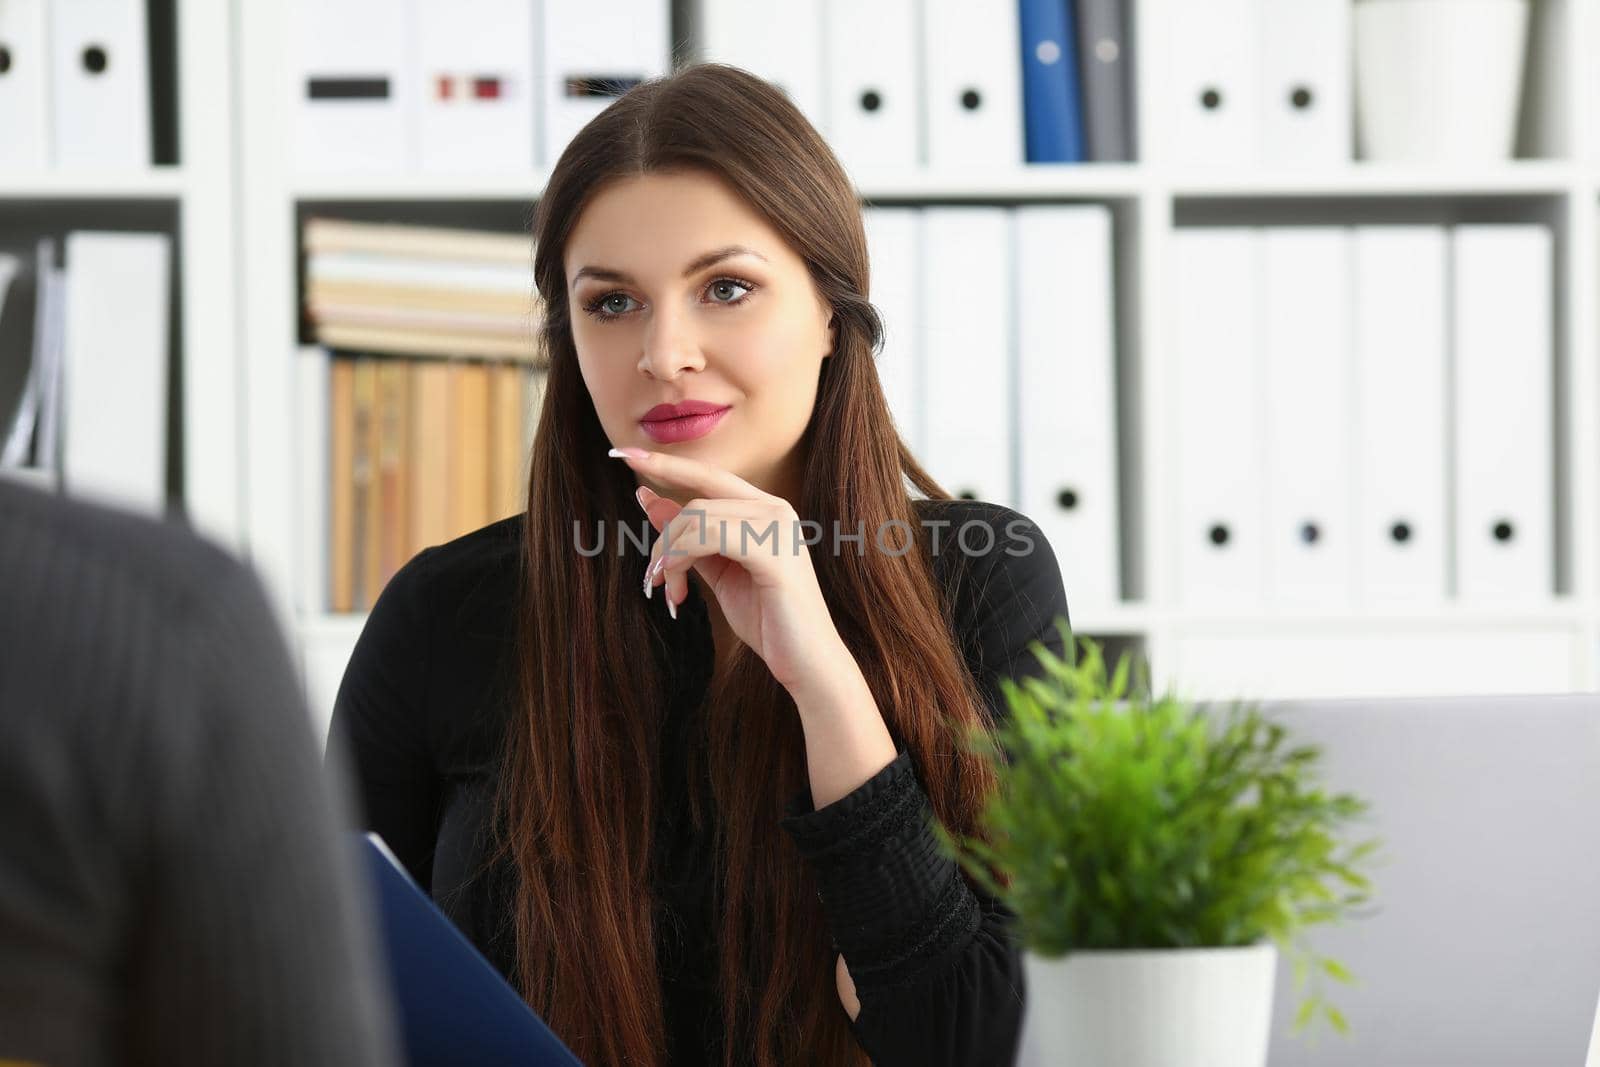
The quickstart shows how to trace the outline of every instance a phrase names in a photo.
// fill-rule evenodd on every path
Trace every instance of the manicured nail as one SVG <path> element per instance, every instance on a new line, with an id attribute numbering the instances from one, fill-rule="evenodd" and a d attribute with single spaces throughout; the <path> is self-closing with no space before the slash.
<path id="1" fill-rule="evenodd" d="M 676 618 L 676 610 L 675 603 L 669 591 L 664 590 L 664 594 L 668 603 L 669 613 L 674 621 Z"/>
<path id="2" fill-rule="evenodd" d="M 616 458 L 628 458 L 638 460 L 649 459 L 650 453 L 646 450 L 631 446 L 619 448 L 614 447 L 608 451 L 608 456 Z"/>
<path id="3" fill-rule="evenodd" d="M 654 560 L 647 569 L 644 579 L 644 588 L 647 599 L 653 594 L 654 579 L 663 571 L 667 558 L 663 555 Z"/>
<path id="4" fill-rule="evenodd" d="M 645 496 L 647 489 L 642 485 L 636 488 L 636 499 L 640 507 L 647 511 L 648 509 L 648 502 Z"/>

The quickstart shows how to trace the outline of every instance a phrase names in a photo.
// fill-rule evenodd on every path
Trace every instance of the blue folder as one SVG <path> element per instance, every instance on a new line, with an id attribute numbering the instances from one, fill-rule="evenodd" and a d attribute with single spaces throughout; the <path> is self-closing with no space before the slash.
<path id="1" fill-rule="evenodd" d="M 1059 162 L 1072 163 L 1085 161 L 1084 113 L 1080 78 L 1075 5 L 1074 0 L 1013 0 L 1018 3 L 1021 34 L 1025 156 L 1027 163 Z M 1051 47 L 1053 58 L 1049 63 L 1040 58 L 1038 47 L 1046 42 Z"/>
<path id="2" fill-rule="evenodd" d="M 376 833 L 356 833 L 380 914 L 385 956 L 408 1064 L 412 1067 L 471 1065 L 475 1067 L 584 1067 L 581 1063 L 417 884 Z"/>

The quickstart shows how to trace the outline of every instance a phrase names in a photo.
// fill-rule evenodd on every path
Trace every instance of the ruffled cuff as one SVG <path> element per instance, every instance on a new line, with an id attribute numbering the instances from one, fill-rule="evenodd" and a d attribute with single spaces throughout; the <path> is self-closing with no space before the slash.
<path id="1" fill-rule="evenodd" d="M 907 751 L 901 750 L 892 762 L 852 792 L 815 811 L 808 789 L 794 796 L 780 823 L 814 871 L 835 950 L 844 954 L 859 994 L 908 982 L 951 949 L 965 942 L 982 921 L 977 901 L 961 876 L 956 861 L 941 854 L 931 826 L 932 810 Z"/>

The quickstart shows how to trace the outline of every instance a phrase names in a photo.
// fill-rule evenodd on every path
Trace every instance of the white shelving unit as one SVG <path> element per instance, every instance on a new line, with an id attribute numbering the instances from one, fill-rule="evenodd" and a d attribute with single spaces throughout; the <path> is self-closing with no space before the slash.
<path id="1" fill-rule="evenodd" d="M 1071 603 L 1075 629 L 1146 653 L 1158 688 L 1173 680 L 1191 695 L 1216 697 L 1429 690 L 1595 689 L 1600 681 L 1600 465 L 1600 319 L 1600 220 L 1600 77 L 1585 58 L 1600 46 L 1600 18 L 1581 0 L 1542 0 L 1536 5 L 1535 54 L 1517 159 L 1496 166 L 1436 170 L 1355 162 L 1329 170 L 1277 172 L 1175 166 L 1163 160 L 1164 49 L 1177 45 L 1160 37 L 1166 5 L 1187 0 L 1139 0 L 1134 31 L 1141 163 L 856 173 L 862 199 L 874 203 L 1102 202 L 1113 209 L 1118 297 L 1120 464 L 1124 504 L 1124 603 Z M 1189 610 L 1175 603 L 1172 410 L 1167 268 L 1174 230 L 1197 220 L 1269 224 L 1287 221 L 1448 221 L 1502 218 L 1548 220 L 1556 231 L 1556 381 L 1564 384 L 1558 397 L 1557 596 L 1504 609 L 1466 604 L 1383 614 L 1231 613 Z M 287 153 L 293 88 L 286 58 L 286 5 L 238 4 L 241 240 L 237 265 L 244 359 L 246 524 L 249 551 L 275 588 L 285 620 L 299 635 L 309 658 L 335 664 L 360 631 L 362 617 L 299 616 L 294 606 L 293 360 L 296 342 L 296 217 L 306 203 L 360 204 L 394 213 L 459 211 L 465 220 L 489 211 L 526 209 L 538 197 L 546 176 L 311 175 L 292 173 Z M 1362 676 L 1366 656 L 1407 645 L 1460 651 L 1461 671 L 1448 675 Z M 1205 673 L 1204 662 L 1220 645 L 1293 664 L 1323 663 L 1301 683 L 1264 673 L 1239 685 Z"/>
<path id="2" fill-rule="evenodd" d="M 63 234 L 72 228 L 155 229 L 172 233 L 178 317 L 173 323 L 174 374 L 181 375 L 182 508 L 193 527 L 237 552 L 245 549 L 240 422 L 244 410 L 238 384 L 241 361 L 236 318 L 236 215 L 233 183 L 234 135 L 229 58 L 234 49 L 231 6 L 210 0 L 157 0 L 175 27 L 171 50 L 157 49 L 157 59 L 169 54 L 175 66 L 178 162 L 125 171 L 46 170 L 21 172 L 0 170 L 0 231 Z"/>

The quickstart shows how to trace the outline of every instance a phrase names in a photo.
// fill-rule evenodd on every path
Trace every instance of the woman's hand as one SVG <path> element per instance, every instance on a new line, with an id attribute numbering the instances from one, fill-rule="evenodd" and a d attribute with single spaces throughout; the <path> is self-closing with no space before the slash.
<path id="1" fill-rule="evenodd" d="M 827 609 L 796 513 L 786 499 L 766 493 L 730 472 L 699 460 L 657 451 L 636 459 L 633 450 L 614 450 L 638 475 L 697 494 L 682 505 L 641 485 L 638 496 L 654 528 L 659 531 L 643 581 L 646 595 L 659 583 L 672 611 L 687 597 L 688 572 L 692 568 L 712 592 L 731 631 L 763 660 L 777 681 L 793 693 L 813 680 L 830 676 L 845 662 L 854 665 Z"/>

